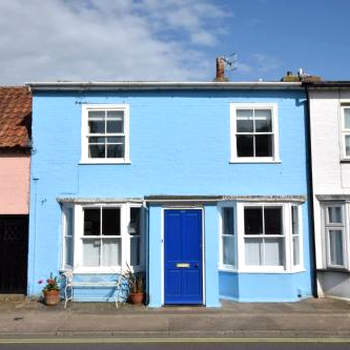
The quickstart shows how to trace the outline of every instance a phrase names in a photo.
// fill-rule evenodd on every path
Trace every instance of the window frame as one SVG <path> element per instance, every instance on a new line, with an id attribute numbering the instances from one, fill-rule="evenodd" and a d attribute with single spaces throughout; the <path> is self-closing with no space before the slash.
<path id="1" fill-rule="evenodd" d="M 66 266 L 64 263 L 65 241 L 62 242 L 62 255 L 61 266 L 62 270 L 71 269 L 76 273 L 119 273 L 126 270 L 129 264 L 130 269 L 135 272 L 144 270 L 144 238 L 145 212 L 143 203 L 119 203 L 97 203 L 75 204 L 73 206 L 74 213 L 73 248 L 73 266 Z M 121 244 L 121 265 L 107 266 L 84 266 L 83 259 L 83 244 L 84 234 L 84 210 L 89 208 L 120 208 L 120 235 L 106 236 L 107 238 L 111 238 L 115 237 L 120 238 Z M 136 207 L 141 208 L 140 219 L 140 254 L 139 265 L 131 265 L 130 251 L 132 235 L 129 235 L 130 209 Z M 72 204 L 62 205 L 62 216 L 64 216 L 64 208 Z M 64 231 L 64 226 L 62 226 L 62 238 Z"/>
<path id="2" fill-rule="evenodd" d="M 293 273 L 305 271 L 304 264 L 303 243 L 304 239 L 303 230 L 303 204 L 296 202 L 273 202 L 243 202 L 223 202 L 218 205 L 219 223 L 219 237 L 220 241 L 219 248 L 219 269 L 222 271 L 228 271 L 248 273 Z M 247 265 L 245 262 L 245 247 L 244 222 L 244 208 L 247 207 L 282 207 L 282 223 L 283 235 L 278 235 L 283 239 L 284 259 L 284 266 L 262 265 Z M 233 207 L 234 222 L 235 258 L 234 256 L 235 265 L 229 265 L 223 264 L 223 236 L 222 223 L 223 225 L 222 210 L 225 207 Z M 292 218 L 292 206 L 296 206 L 298 215 L 299 243 L 299 264 L 293 265 L 293 241 Z"/>
<path id="3" fill-rule="evenodd" d="M 62 229 L 62 242 L 61 261 L 61 265 L 64 270 L 68 270 L 73 268 L 74 264 L 74 233 L 75 213 L 74 206 L 70 204 L 66 204 L 68 205 L 64 205 L 61 207 L 62 215 L 61 219 Z M 67 263 L 66 260 L 66 253 L 67 249 L 66 238 L 70 238 L 71 239 L 72 249 L 72 257 L 73 263 L 72 265 Z M 72 233 L 71 235 L 67 235 L 67 224 L 68 220 L 67 219 L 69 210 L 72 210 Z"/>
<path id="4" fill-rule="evenodd" d="M 348 264 L 349 254 L 347 253 L 349 244 L 348 240 L 347 227 L 348 216 L 347 213 L 348 207 L 347 203 L 343 202 L 327 202 L 321 204 L 322 216 L 322 228 L 324 238 L 325 246 L 324 244 L 326 263 L 327 269 L 331 270 L 333 269 L 337 270 L 341 269 L 345 270 L 349 270 L 349 262 Z M 342 231 L 342 241 L 343 265 L 336 265 L 331 263 L 330 244 L 330 238 L 329 231 L 331 230 L 337 230 Z M 329 213 L 328 208 L 332 207 L 341 207 L 342 217 L 342 223 L 329 223 Z"/>
<path id="5" fill-rule="evenodd" d="M 129 115 L 129 104 L 83 104 L 82 107 L 81 132 L 81 157 L 80 164 L 130 164 L 130 156 L 129 123 L 130 116 Z M 88 154 L 88 137 L 92 135 L 88 131 L 88 115 L 90 111 L 124 111 L 124 132 L 122 133 L 105 134 L 107 138 L 108 135 L 115 136 L 123 136 L 125 141 L 124 148 L 124 158 L 90 158 Z"/>
<path id="6" fill-rule="evenodd" d="M 277 103 L 230 103 L 230 144 L 231 148 L 230 163 L 280 163 L 279 145 L 278 107 Z M 253 110 L 258 109 L 267 109 L 271 110 L 272 129 L 271 133 L 273 138 L 272 141 L 272 150 L 273 154 L 272 157 L 238 157 L 237 152 L 237 135 L 242 133 L 237 132 L 237 109 Z M 250 134 L 255 135 L 255 132 L 250 133 L 248 132 L 244 134 Z"/>
<path id="7" fill-rule="evenodd" d="M 342 159 L 349 160 L 350 160 L 350 153 L 348 156 L 346 153 L 346 142 L 345 140 L 346 136 L 350 136 L 350 129 L 345 128 L 345 115 L 344 111 L 345 109 L 349 109 L 350 111 L 350 104 L 343 102 L 345 103 L 341 103 L 340 107 L 341 115 L 341 125 L 340 129 L 341 139 L 340 145 L 341 143 L 341 149 Z"/>
<path id="8" fill-rule="evenodd" d="M 220 269 L 224 270 L 235 271 L 238 266 L 238 262 L 237 255 L 238 257 L 237 248 L 237 217 L 236 204 L 232 202 L 227 202 L 218 204 L 219 230 L 219 263 Z M 233 212 L 233 238 L 232 236 L 233 241 L 234 257 L 233 256 L 234 261 L 234 265 L 224 264 L 224 237 L 229 236 L 224 233 L 224 208 L 232 208 Z"/>

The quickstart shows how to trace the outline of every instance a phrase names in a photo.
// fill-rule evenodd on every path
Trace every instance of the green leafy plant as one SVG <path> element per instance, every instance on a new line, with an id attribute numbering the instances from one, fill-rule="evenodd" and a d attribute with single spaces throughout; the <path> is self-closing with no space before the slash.
<path id="1" fill-rule="evenodd" d="M 50 275 L 48 279 L 46 280 L 46 284 L 43 288 L 42 290 L 43 292 L 48 291 L 59 291 L 60 289 L 59 281 L 57 276 L 53 276 L 53 275 L 51 272 Z M 43 284 L 44 282 L 44 280 L 39 280 L 38 282 L 39 284 Z"/>
<path id="2" fill-rule="evenodd" d="M 144 293 L 144 273 L 142 272 L 133 272 L 129 266 L 130 265 L 127 265 L 127 269 L 125 273 L 124 272 L 124 277 L 127 281 L 129 290 L 129 293 Z"/>

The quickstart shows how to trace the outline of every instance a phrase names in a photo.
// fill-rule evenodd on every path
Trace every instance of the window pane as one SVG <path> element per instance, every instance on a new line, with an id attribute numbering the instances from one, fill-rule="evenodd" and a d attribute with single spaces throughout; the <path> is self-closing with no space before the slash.
<path id="1" fill-rule="evenodd" d="M 295 236 L 294 238 L 293 236 L 293 265 L 299 265 L 300 263 L 300 255 L 299 240 L 299 236 Z"/>
<path id="2" fill-rule="evenodd" d="M 89 111 L 88 114 L 88 119 L 91 120 L 104 120 L 105 116 L 105 111 Z"/>
<path id="3" fill-rule="evenodd" d="M 120 208 L 102 208 L 102 235 L 120 235 Z"/>
<path id="4" fill-rule="evenodd" d="M 88 133 L 100 133 L 104 134 L 105 132 L 105 124 L 104 120 L 89 120 L 88 125 L 89 128 Z"/>
<path id="5" fill-rule="evenodd" d="M 73 241 L 72 237 L 65 237 L 65 251 L 64 264 L 66 265 L 73 266 Z"/>
<path id="6" fill-rule="evenodd" d="M 124 145 L 112 144 L 107 144 L 107 158 L 124 158 Z"/>
<path id="7" fill-rule="evenodd" d="M 344 108 L 344 128 L 346 129 L 350 129 L 350 108 Z"/>
<path id="8" fill-rule="evenodd" d="M 283 243 L 283 239 L 277 238 L 274 238 L 270 239 L 264 239 L 264 256 L 265 258 L 264 265 L 273 266 L 280 266 L 284 265 L 284 254 Z"/>
<path id="9" fill-rule="evenodd" d="M 105 142 L 105 137 L 90 137 L 88 139 L 90 144 L 91 143 L 97 143 L 104 144 Z"/>
<path id="10" fill-rule="evenodd" d="M 228 265 L 235 265 L 234 256 L 234 237 L 232 236 L 225 236 L 221 237 L 223 238 L 223 264 Z"/>
<path id="11" fill-rule="evenodd" d="M 256 156 L 259 157 L 272 157 L 272 135 L 257 135 L 255 136 L 256 150 Z"/>
<path id="12" fill-rule="evenodd" d="M 124 116 L 124 112 L 119 110 L 117 111 L 107 111 L 107 119 L 113 120 L 111 119 L 118 120 L 123 120 Z"/>
<path id="13" fill-rule="evenodd" d="M 253 115 L 253 110 L 251 109 L 237 109 L 236 113 L 237 117 L 237 119 L 252 119 Z"/>
<path id="14" fill-rule="evenodd" d="M 83 239 L 83 265 L 86 266 L 99 266 L 100 254 L 100 240 L 98 239 Z"/>
<path id="15" fill-rule="evenodd" d="M 121 264 L 121 240 L 120 238 L 116 238 L 114 239 L 102 239 L 102 266 L 120 266 Z"/>
<path id="16" fill-rule="evenodd" d="M 136 234 L 136 235 L 140 234 L 140 226 L 141 212 L 141 208 L 139 207 L 133 207 L 135 208 L 130 208 L 130 219 L 129 230 L 129 234 Z"/>
<path id="17" fill-rule="evenodd" d="M 93 208 L 89 209 L 84 209 L 84 235 L 100 235 L 100 209 L 98 208 Z"/>
<path id="18" fill-rule="evenodd" d="M 246 238 L 245 241 L 245 260 L 246 265 L 253 265 L 258 266 L 262 265 L 262 239 L 257 238 L 251 239 L 253 238 Z"/>
<path id="19" fill-rule="evenodd" d="M 232 235 L 234 234 L 233 217 L 233 208 L 223 208 L 223 234 L 228 235 L 228 234 Z"/>
<path id="20" fill-rule="evenodd" d="M 350 156 L 350 135 L 345 135 L 345 146 L 346 156 Z"/>
<path id="21" fill-rule="evenodd" d="M 342 217 L 342 207 L 328 207 L 328 217 L 329 223 L 337 223 L 341 224 L 343 222 Z"/>
<path id="22" fill-rule="evenodd" d="M 66 225 L 65 229 L 66 229 L 65 235 L 70 236 L 74 235 L 73 234 L 73 225 L 74 225 L 73 221 L 74 217 L 73 213 L 73 209 L 72 207 L 68 207 L 65 212 L 66 218 Z"/>
<path id="23" fill-rule="evenodd" d="M 293 206 L 291 207 L 292 221 L 292 234 L 294 235 L 299 234 L 299 221 L 298 212 L 298 208 L 297 206 Z"/>
<path id="24" fill-rule="evenodd" d="M 253 136 L 249 135 L 237 135 L 237 153 L 238 157 L 252 157 L 254 156 L 253 141 Z"/>
<path id="25" fill-rule="evenodd" d="M 258 132 L 272 132 L 272 123 L 271 110 L 255 110 L 255 131 Z"/>
<path id="26" fill-rule="evenodd" d="M 330 261 L 332 265 L 337 265 L 342 266 L 344 265 L 343 254 L 343 247 L 342 230 L 329 230 L 330 253 Z"/>
<path id="27" fill-rule="evenodd" d="M 107 142 L 107 143 L 111 143 L 124 144 L 124 137 L 122 136 L 115 136 L 113 137 L 108 137 L 106 138 Z"/>
<path id="28" fill-rule="evenodd" d="M 265 230 L 265 234 L 268 235 L 279 235 L 283 234 L 282 223 L 282 208 L 278 207 L 265 207 L 264 210 Z"/>
<path id="29" fill-rule="evenodd" d="M 246 235 L 253 234 L 261 234 L 263 233 L 262 222 L 262 209 L 260 206 L 259 208 L 253 207 L 247 207 L 245 208 L 244 209 L 244 217 L 245 233 Z"/>
<path id="30" fill-rule="evenodd" d="M 237 132 L 253 132 L 253 120 L 237 120 Z"/>
<path id="31" fill-rule="evenodd" d="M 123 121 L 121 120 L 108 120 L 107 123 L 107 133 L 123 133 Z"/>
<path id="32" fill-rule="evenodd" d="M 140 265 L 140 237 L 131 237 L 130 246 L 130 262 L 132 266 L 136 266 Z"/>
<path id="33" fill-rule="evenodd" d="M 89 147 L 89 158 L 105 158 L 105 145 L 101 144 L 96 145 L 90 144 Z"/>

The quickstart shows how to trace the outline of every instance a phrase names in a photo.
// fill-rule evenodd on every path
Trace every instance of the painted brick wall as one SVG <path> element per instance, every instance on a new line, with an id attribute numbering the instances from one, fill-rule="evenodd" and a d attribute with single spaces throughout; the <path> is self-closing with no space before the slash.
<path id="1" fill-rule="evenodd" d="M 139 197 L 152 194 L 187 194 L 268 195 L 307 195 L 307 174 L 306 170 L 304 92 L 300 91 L 198 91 L 177 92 L 103 92 L 73 93 L 67 92 L 35 93 L 33 104 L 33 138 L 31 216 L 30 226 L 29 295 L 38 291 L 35 280 L 60 267 L 60 251 L 55 248 L 61 244 L 60 222 L 61 214 L 56 198 L 60 196 L 89 197 Z M 281 164 L 229 164 L 230 154 L 229 102 L 262 102 L 278 104 Z M 81 103 L 128 103 L 130 107 L 130 165 L 80 165 L 81 129 Z M 304 218 L 307 228 L 307 217 Z"/>
<path id="2" fill-rule="evenodd" d="M 345 100 L 350 101 L 350 91 L 324 90 L 320 91 L 310 91 L 310 107 L 311 129 L 312 159 L 314 195 L 321 194 L 350 194 L 350 163 L 341 163 L 340 161 L 342 156 L 341 151 L 342 142 L 341 137 L 341 111 L 340 107 L 341 101 Z M 319 201 L 314 196 L 314 215 L 315 231 L 316 253 L 316 264 L 317 268 L 326 268 L 326 263 L 322 247 L 323 241 L 321 217 L 321 209 Z"/>
<path id="3" fill-rule="evenodd" d="M 25 215 L 29 213 L 29 180 L 30 158 L 26 156 L 7 155 L 9 156 L 0 156 L 0 215 L 16 214 Z"/>

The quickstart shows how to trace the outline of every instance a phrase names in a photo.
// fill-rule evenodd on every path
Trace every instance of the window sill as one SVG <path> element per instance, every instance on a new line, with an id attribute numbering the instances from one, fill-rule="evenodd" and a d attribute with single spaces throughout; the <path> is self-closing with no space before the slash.
<path id="1" fill-rule="evenodd" d="M 223 267 L 219 267 L 218 270 L 219 272 L 238 273 L 260 274 L 291 274 L 305 272 L 307 271 L 304 268 L 288 270 L 272 270 L 274 269 L 268 270 L 243 270 L 245 269 L 238 270 L 235 268 Z"/>
<path id="2" fill-rule="evenodd" d="M 218 269 L 219 272 L 226 272 L 237 273 L 238 271 L 235 267 L 231 267 L 219 266 Z"/>
<path id="3" fill-rule="evenodd" d="M 281 162 L 281 160 L 275 160 L 267 159 L 269 160 L 257 159 L 231 159 L 229 162 L 229 164 L 280 164 Z"/>
<path id="4" fill-rule="evenodd" d="M 329 267 L 325 268 L 317 269 L 317 272 L 335 272 L 350 273 L 350 270 L 344 267 L 345 268 L 339 267 Z"/>
<path id="5" fill-rule="evenodd" d="M 105 160 L 101 161 L 91 160 L 83 160 L 78 163 L 80 165 L 118 165 L 128 165 L 132 164 L 130 160 L 121 161 L 115 160 Z"/>
<path id="6" fill-rule="evenodd" d="M 272 269 L 274 268 L 268 269 L 258 269 L 258 268 L 254 270 L 252 269 L 242 269 L 237 271 L 238 273 L 257 274 L 293 274 L 298 272 L 302 272 L 299 270 L 294 270 L 276 269 Z"/>
<path id="7" fill-rule="evenodd" d="M 88 268 L 90 267 L 77 267 L 72 269 L 74 275 L 75 274 L 119 274 L 126 271 L 126 269 L 123 270 L 121 267 L 105 267 L 101 268 L 95 267 Z M 144 271 L 144 266 L 140 265 L 141 266 L 130 266 L 131 273 L 132 272 L 139 272 Z"/>

